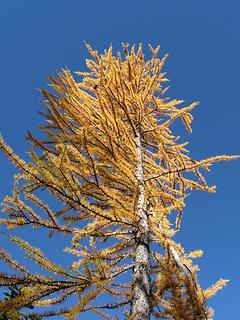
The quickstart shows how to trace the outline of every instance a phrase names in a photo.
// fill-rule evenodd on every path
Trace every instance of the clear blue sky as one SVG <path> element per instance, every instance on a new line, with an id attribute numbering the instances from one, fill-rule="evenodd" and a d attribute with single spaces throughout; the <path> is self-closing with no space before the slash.
<path id="1" fill-rule="evenodd" d="M 124 0 L 120 1 L 100 0 L 85 1 L 77 0 L 51 0 L 31 1 L 7 0 L 0 3 L 0 61 L 1 65 L 0 82 L 0 131 L 8 142 L 23 158 L 28 148 L 25 138 L 26 131 L 30 129 L 36 133 L 36 125 L 43 121 L 37 113 L 40 109 L 38 88 L 46 87 L 47 76 L 55 70 L 66 66 L 73 71 L 82 69 L 87 52 L 84 47 L 84 40 L 100 51 L 111 43 L 119 50 L 122 42 L 162 45 L 160 55 L 169 52 L 170 56 L 165 68 L 172 85 L 169 95 L 175 98 L 184 98 L 188 103 L 195 99 L 201 102 L 194 112 L 193 135 L 187 136 L 181 126 L 176 128 L 185 140 L 189 140 L 192 157 L 198 159 L 217 154 L 240 154 L 239 132 L 240 106 L 239 102 L 240 48 L 240 4 L 239 0 L 137 0 Z M 215 320 L 237 319 L 239 314 L 240 270 L 239 247 L 239 228 L 240 224 L 239 207 L 240 189 L 239 185 L 240 171 L 240 161 L 216 164 L 208 177 L 209 181 L 218 186 L 217 194 L 193 193 L 188 199 L 188 204 L 184 213 L 183 226 L 178 238 L 188 250 L 202 248 L 206 254 L 197 262 L 201 269 L 199 279 L 204 288 L 212 284 L 221 277 L 228 278 L 231 283 L 208 302 L 215 310 Z M 0 154 L 0 172 L 1 178 L 0 197 L 11 191 L 13 182 L 12 177 L 14 170 L 4 157 Z M 43 248 L 46 237 L 30 232 L 28 238 Z M 61 253 L 56 242 L 47 247 L 51 256 L 61 259 Z M 6 239 L 1 242 L 7 244 Z M 16 253 L 21 260 L 21 255 Z"/>

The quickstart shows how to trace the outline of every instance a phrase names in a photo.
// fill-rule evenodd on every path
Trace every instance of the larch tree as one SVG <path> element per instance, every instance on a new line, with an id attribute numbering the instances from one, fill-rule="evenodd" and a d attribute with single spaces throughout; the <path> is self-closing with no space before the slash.
<path id="1" fill-rule="evenodd" d="M 165 97 L 167 88 L 165 84 L 168 80 L 162 70 L 167 56 L 157 58 L 159 48 L 154 49 L 150 45 L 151 60 L 144 59 L 141 45 L 136 49 L 125 44 L 123 54 L 112 55 L 112 46 L 101 55 L 87 45 L 92 58 L 86 60 L 88 72 L 77 72 L 80 80 L 76 81 L 68 69 L 50 77 L 51 91 L 41 90 L 44 97 L 43 105 L 45 110 L 42 114 L 48 123 L 39 127 L 47 137 L 43 140 L 36 138 L 29 132 L 28 136 L 31 146 L 29 153 L 31 160 L 26 162 L 14 153 L 1 137 L 0 147 L 20 172 L 15 178 L 13 195 L 5 197 L 2 203 L 3 216 L 0 220 L 8 229 L 27 226 L 48 229 L 51 236 L 55 233 L 72 236 L 71 244 L 64 249 L 65 254 L 75 254 L 76 260 L 66 269 L 47 258 L 42 251 L 20 238 L 6 234 L 12 241 L 23 250 L 28 258 L 42 267 L 45 271 L 41 273 L 33 273 L 13 258 L 4 249 L 0 250 L 0 258 L 14 269 L 15 273 L 0 273 L 0 286 L 19 286 L 19 293 L 11 298 L 0 302 L 0 312 L 10 319 L 20 319 L 19 310 L 29 306 L 34 307 L 28 315 L 34 319 L 58 316 L 71 320 L 81 318 L 88 311 L 95 313 L 96 317 L 107 319 L 147 320 L 152 319 L 200 320 L 213 318 L 212 311 L 205 302 L 227 283 L 223 278 L 210 288 L 203 290 L 198 282 L 196 273 L 198 268 L 191 260 L 202 255 L 202 250 L 186 253 L 182 246 L 174 241 L 173 236 L 180 230 L 182 213 L 189 190 L 215 191 L 215 186 L 208 186 L 203 174 L 217 161 L 234 159 L 238 156 L 215 156 L 201 161 L 192 159 L 185 148 L 188 143 L 180 143 L 178 137 L 173 134 L 170 128 L 174 121 L 181 118 L 187 130 L 191 132 L 192 110 L 199 102 L 194 102 L 187 106 L 179 107 L 184 101 Z M 61 210 L 55 211 L 41 199 L 41 189 L 47 190 L 51 196 L 61 204 Z M 77 298 L 77 303 L 69 306 L 66 300 L 73 294 Z"/>

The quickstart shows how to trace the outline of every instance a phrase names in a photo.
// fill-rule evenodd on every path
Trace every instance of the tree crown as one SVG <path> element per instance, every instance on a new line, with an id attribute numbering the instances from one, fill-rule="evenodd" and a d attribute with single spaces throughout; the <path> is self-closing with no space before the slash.
<path id="1" fill-rule="evenodd" d="M 50 235 L 56 232 L 73 235 L 71 245 L 64 250 L 76 256 L 76 261 L 66 270 L 48 259 L 41 250 L 33 247 L 22 239 L 10 236 L 11 240 L 24 250 L 27 256 L 49 272 L 49 276 L 33 274 L 15 260 L 4 250 L 0 251 L 1 258 L 18 272 L 15 276 L 1 272 L 0 279 L 1 286 L 22 285 L 21 294 L 8 301 L 0 302 L 1 309 L 17 319 L 17 311 L 26 305 L 45 306 L 60 304 L 59 310 L 38 312 L 39 316 L 64 315 L 66 319 L 74 319 L 79 313 L 90 310 L 107 319 L 113 319 L 106 311 L 120 307 L 128 319 L 135 319 L 131 309 L 134 280 L 126 280 L 134 266 L 135 251 L 139 240 L 146 236 L 145 223 L 148 227 L 149 263 L 151 282 L 151 314 L 157 319 L 210 319 L 212 311 L 206 307 L 206 299 L 216 293 L 227 281 L 222 279 L 209 289 L 203 290 L 198 283 L 196 275 L 197 267 L 191 260 L 202 255 L 202 250 L 186 253 L 181 245 L 172 239 L 179 228 L 188 190 L 215 191 L 215 186 L 208 186 L 202 171 L 209 171 L 212 164 L 217 161 L 234 159 L 238 156 L 218 156 L 199 161 L 191 158 L 185 148 L 188 143 L 181 143 L 171 130 L 171 124 L 180 117 L 187 130 L 191 132 L 192 110 L 198 102 L 182 107 L 183 100 L 165 98 L 168 87 L 164 86 L 168 79 L 162 70 L 167 56 L 157 58 L 159 47 L 155 49 L 150 46 L 151 58 L 145 62 L 141 44 L 136 48 L 123 45 L 124 55 L 113 55 L 111 46 L 101 56 L 88 45 L 87 46 L 92 58 L 86 60 L 88 72 L 77 72 L 81 79 L 77 82 L 68 69 L 50 77 L 52 91 L 42 90 L 44 97 L 43 105 L 45 110 L 42 114 L 48 123 L 39 127 L 48 138 L 40 140 L 29 134 L 31 161 L 27 162 L 19 158 L 1 138 L 0 147 L 21 172 L 15 179 L 13 195 L 2 200 L 3 211 L 9 216 L 0 219 L 9 228 L 27 225 L 49 229 Z M 42 200 L 37 191 L 47 189 L 50 194 L 62 204 L 62 209 L 55 212 Z M 61 308 L 62 302 L 75 292 L 80 299 L 74 307 Z M 99 305 L 97 296 L 106 295 L 108 302 Z M 141 209 L 147 218 L 141 222 L 141 215 L 135 214 Z M 174 214 L 175 226 L 169 221 Z M 50 294 L 58 294 L 54 299 Z M 142 171 L 137 170 L 141 163 Z"/>

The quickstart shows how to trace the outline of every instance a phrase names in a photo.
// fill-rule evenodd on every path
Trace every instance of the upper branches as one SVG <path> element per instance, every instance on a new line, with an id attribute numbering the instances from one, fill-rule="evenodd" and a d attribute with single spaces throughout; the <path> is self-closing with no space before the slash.
<path id="1" fill-rule="evenodd" d="M 163 68 L 167 55 L 162 58 L 157 57 L 159 46 L 155 49 L 150 46 L 151 58 L 146 61 L 140 44 L 138 48 L 123 45 L 124 53 L 114 56 L 110 46 L 101 56 L 87 44 L 87 48 L 92 58 L 86 60 L 88 72 L 77 72 L 81 79 L 75 80 L 69 70 L 64 70 L 51 79 L 51 91 L 41 90 L 44 97 L 43 105 L 45 110 L 42 114 L 48 123 L 39 127 L 46 136 L 46 140 L 40 140 L 28 134 L 31 147 L 31 161 L 27 163 L 21 159 L 0 138 L 0 147 L 17 168 L 21 171 L 21 175 L 17 177 L 12 197 L 7 197 L 3 202 L 3 212 L 7 214 L 0 221 L 10 227 L 29 225 L 46 228 L 53 232 L 67 233 L 72 235 L 72 246 L 65 250 L 77 256 L 77 260 L 71 267 L 77 278 L 71 279 L 65 274 L 66 282 L 56 284 L 54 278 L 42 278 L 21 270 L 18 264 L 13 265 L 7 253 L 2 252 L 2 258 L 24 276 L 12 277 L 8 275 L 1 275 L 1 285 L 22 284 L 27 291 L 26 297 L 31 297 L 33 290 L 36 297 L 31 303 L 50 305 L 63 301 L 66 297 L 76 291 L 76 284 L 81 280 L 80 302 L 70 311 L 59 311 L 71 318 L 80 311 L 92 310 L 99 313 L 101 308 L 87 305 L 101 293 L 109 294 L 112 298 L 122 296 L 123 300 L 107 304 L 109 308 L 128 304 L 131 299 L 131 281 L 127 286 L 119 281 L 119 277 L 132 268 L 132 254 L 136 245 L 136 236 L 140 227 L 136 211 L 141 184 L 144 184 L 144 202 L 149 223 L 150 243 L 155 242 L 165 250 L 165 256 L 161 257 L 157 252 L 151 251 L 153 288 L 152 313 L 157 319 L 166 317 L 191 320 L 197 315 L 203 319 L 208 317 L 205 305 L 206 298 L 216 291 L 216 287 L 205 292 L 200 287 L 196 279 L 196 267 L 192 264 L 191 255 L 186 255 L 181 247 L 173 241 L 172 237 L 180 227 L 181 216 L 188 191 L 193 189 L 213 192 L 215 188 L 207 184 L 202 171 L 209 171 L 210 166 L 217 161 L 238 158 L 233 156 L 218 156 L 199 161 L 192 159 L 185 148 L 186 143 L 179 143 L 177 137 L 171 132 L 171 123 L 180 118 L 188 131 L 191 132 L 192 110 L 199 102 L 194 102 L 187 106 L 181 107 L 183 100 L 165 98 L 167 88 L 165 84 L 168 80 Z M 14 240 L 34 260 L 54 272 L 61 272 L 37 251 L 19 240 Z M 52 196 L 62 204 L 62 209 L 55 212 L 37 196 L 35 192 L 46 188 Z M 140 183 L 137 173 L 137 163 L 138 159 L 136 137 L 140 139 L 142 150 L 143 178 Z M 59 297 L 42 302 L 42 297 L 58 291 L 64 293 Z M 174 229 L 170 223 L 169 214 L 178 212 Z M 107 248 L 101 249 L 105 242 Z M 82 242 L 90 241 L 87 246 Z M 19 187 L 18 180 L 23 179 Z"/>

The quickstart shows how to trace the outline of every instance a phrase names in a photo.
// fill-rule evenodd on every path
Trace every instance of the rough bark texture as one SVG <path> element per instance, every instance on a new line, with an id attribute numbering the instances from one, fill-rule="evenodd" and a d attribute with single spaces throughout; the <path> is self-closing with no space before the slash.
<path id="1" fill-rule="evenodd" d="M 150 276 L 149 251 L 149 229 L 147 215 L 144 202 L 145 190 L 143 175 L 142 151 L 140 131 L 138 131 L 136 138 L 138 160 L 137 169 L 137 177 L 139 184 L 139 193 L 137 211 L 136 213 L 138 217 L 139 221 L 139 230 L 140 230 L 136 236 L 136 243 L 135 264 L 133 274 L 133 295 L 132 312 L 132 316 L 134 320 L 150 320 L 150 289 L 151 285 Z"/>

